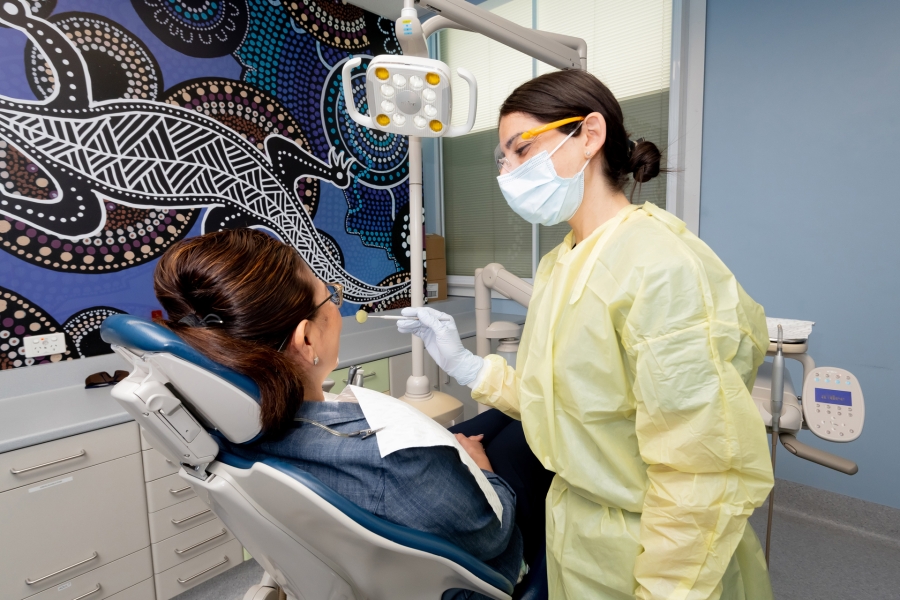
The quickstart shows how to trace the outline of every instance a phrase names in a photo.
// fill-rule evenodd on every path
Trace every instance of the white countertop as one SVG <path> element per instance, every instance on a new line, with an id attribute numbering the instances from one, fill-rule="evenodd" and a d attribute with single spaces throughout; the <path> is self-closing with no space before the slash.
<path id="1" fill-rule="evenodd" d="M 9 451 L 127 422 L 133 420 L 110 395 L 111 387 L 84 390 L 84 379 L 94 372 L 105 371 L 111 374 L 116 370 L 129 368 L 127 363 L 116 354 L 101 356 L 4 371 L 0 371 L 0 453 Z M 411 336 L 398 333 L 394 321 L 371 319 L 361 325 L 351 316 L 343 319 L 339 368 L 405 353 L 411 351 Z M 452 298 L 447 301 L 428 303 L 433 307 L 453 315 L 462 338 L 475 336 L 474 300 L 470 298 Z M 524 315 L 492 314 L 492 321 L 502 320 L 524 323 Z M 399 311 L 392 311 L 384 314 L 395 314 Z"/>

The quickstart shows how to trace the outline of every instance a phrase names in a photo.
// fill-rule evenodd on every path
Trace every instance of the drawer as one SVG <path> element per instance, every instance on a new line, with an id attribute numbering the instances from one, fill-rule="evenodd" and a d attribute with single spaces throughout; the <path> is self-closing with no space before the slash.
<path id="1" fill-rule="evenodd" d="M 366 363 L 359 365 L 364 370 L 364 387 L 379 392 L 386 392 L 391 388 L 389 374 L 389 367 L 388 358 Z M 343 369 L 332 372 L 327 378 L 335 381 L 335 385 L 330 393 L 338 394 L 346 387 L 347 383 L 348 369 Z"/>
<path id="2" fill-rule="evenodd" d="M 131 422 L 0 454 L 0 493 L 5 491 L 125 456 L 140 451 L 137 423 Z"/>
<path id="3" fill-rule="evenodd" d="M 151 449 L 142 451 L 144 476 L 145 481 L 149 482 L 178 472 L 180 466 L 166 459 L 165 456 L 156 450 Z"/>
<path id="4" fill-rule="evenodd" d="M 224 526 L 221 520 L 217 518 L 211 521 L 207 522 L 157 543 L 152 544 L 153 568 L 156 573 L 162 572 L 235 538 Z"/>
<path id="5" fill-rule="evenodd" d="M 156 599 L 153 577 L 118 593 L 110 598 L 110 600 L 154 600 Z M 91 600 L 90 597 L 83 600 Z"/>
<path id="6" fill-rule="evenodd" d="M 216 516 L 200 498 L 197 497 L 149 514 L 150 535 L 152 542 L 156 543 L 216 518 Z"/>
<path id="7" fill-rule="evenodd" d="M 141 447 L 142 450 L 148 450 L 153 448 L 152 444 L 146 436 L 143 429 L 140 429 Z"/>
<path id="8" fill-rule="evenodd" d="M 149 546 L 145 492 L 141 474 L 141 462 L 139 453 L 127 456 L 0 494 L 0 529 L 3 539 L 0 545 L 0 599 L 19 599 L 57 586 L 64 582 Z M 41 580 L 33 585 L 26 585 L 26 579 Z M 134 443 L 138 444 L 135 432 Z"/>
<path id="9" fill-rule="evenodd" d="M 152 568 L 151 553 L 149 547 L 52 587 L 28 599 L 31 600 L 71 600 L 82 596 L 86 600 L 100 600 L 111 597 L 143 581 L 152 580 Z"/>
<path id="10" fill-rule="evenodd" d="M 224 545 L 213 549 L 155 576 L 157 600 L 167 600 L 243 562 L 243 550 L 241 544 L 236 540 L 232 540 Z"/>
<path id="11" fill-rule="evenodd" d="M 148 511 L 152 513 L 197 496 L 194 490 L 177 474 L 173 474 L 146 483 L 146 488 Z"/>

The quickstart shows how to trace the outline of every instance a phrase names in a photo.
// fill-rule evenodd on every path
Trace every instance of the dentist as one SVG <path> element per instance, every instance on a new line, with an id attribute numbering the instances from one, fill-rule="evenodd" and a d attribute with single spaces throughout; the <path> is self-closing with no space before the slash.
<path id="1" fill-rule="evenodd" d="M 420 319 L 398 321 L 399 331 L 418 335 L 441 368 L 472 389 L 472 398 L 521 420 L 528 443 L 545 468 L 556 473 L 546 499 L 548 578 L 551 599 L 689 599 L 766 600 L 772 593 L 760 544 L 746 520 L 764 501 L 774 482 L 764 427 L 749 393 L 769 343 L 763 309 L 746 294 L 724 263 L 677 218 L 650 203 L 633 206 L 623 191 L 632 177 L 638 187 L 660 173 L 660 152 L 652 142 L 628 140 L 619 104 L 606 86 L 585 71 L 558 71 L 521 84 L 500 108 L 500 143 L 495 154 L 500 189 L 512 209 L 529 222 L 550 226 L 567 220 L 573 231 L 540 261 L 515 370 L 496 354 L 480 359 L 463 348 L 454 322 L 439 321 L 441 314 L 430 308 L 404 309 L 403 314 Z"/>

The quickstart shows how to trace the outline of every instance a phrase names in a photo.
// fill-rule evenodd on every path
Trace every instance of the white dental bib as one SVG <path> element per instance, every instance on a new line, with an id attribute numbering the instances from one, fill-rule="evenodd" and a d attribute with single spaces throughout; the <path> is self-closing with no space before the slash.
<path id="1" fill-rule="evenodd" d="M 383 458 L 398 450 L 423 447 L 447 446 L 455 449 L 464 465 L 468 468 L 498 518 L 502 522 L 503 507 L 497 494 L 485 475 L 459 443 L 452 433 L 410 405 L 385 394 L 364 388 L 349 385 L 331 401 L 357 401 L 371 429 L 377 430 L 376 437 L 381 457 Z"/>

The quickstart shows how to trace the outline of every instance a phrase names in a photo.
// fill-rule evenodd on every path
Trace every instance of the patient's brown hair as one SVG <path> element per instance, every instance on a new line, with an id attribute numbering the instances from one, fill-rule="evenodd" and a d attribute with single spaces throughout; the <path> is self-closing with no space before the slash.
<path id="1" fill-rule="evenodd" d="M 212 233 L 184 240 L 172 246 L 161 258 L 154 272 L 154 291 L 169 318 L 161 323 L 212 360 L 254 380 L 261 392 L 261 424 L 268 436 L 278 437 L 286 432 L 304 398 L 303 372 L 279 348 L 302 319 L 311 318 L 314 310 L 315 276 L 297 252 L 291 247 L 259 231 L 248 229 L 239 229 Z M 179 321 L 185 317 L 204 319 L 206 324 L 193 326 Z"/>

